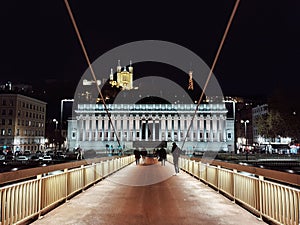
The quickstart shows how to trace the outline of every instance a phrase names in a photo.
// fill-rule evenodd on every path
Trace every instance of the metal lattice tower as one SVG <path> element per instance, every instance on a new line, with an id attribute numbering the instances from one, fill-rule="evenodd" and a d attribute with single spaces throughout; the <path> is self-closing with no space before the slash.
<path id="1" fill-rule="evenodd" d="M 190 70 L 189 73 L 189 81 L 188 90 L 193 90 L 194 89 L 193 86 L 193 76 L 192 78 L 193 71 Z"/>

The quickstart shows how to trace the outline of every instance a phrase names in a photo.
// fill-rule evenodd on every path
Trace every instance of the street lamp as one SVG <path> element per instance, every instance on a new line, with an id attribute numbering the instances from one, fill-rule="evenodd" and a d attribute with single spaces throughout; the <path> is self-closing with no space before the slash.
<path id="1" fill-rule="evenodd" d="M 55 125 L 56 129 L 54 130 L 57 130 L 58 121 L 55 119 L 53 119 L 53 122 L 55 122 L 56 127 Z"/>
<path id="2" fill-rule="evenodd" d="M 247 146 L 247 134 L 246 136 L 247 132 L 247 123 L 249 123 L 249 120 L 244 120 L 246 121 L 242 120 L 241 119 L 241 123 L 244 124 L 245 130 L 245 143 Z"/>

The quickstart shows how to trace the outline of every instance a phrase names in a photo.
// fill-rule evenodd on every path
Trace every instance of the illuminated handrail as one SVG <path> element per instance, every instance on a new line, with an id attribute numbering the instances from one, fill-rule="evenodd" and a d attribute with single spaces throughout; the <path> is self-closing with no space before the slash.
<path id="1" fill-rule="evenodd" d="M 46 211 L 60 202 L 64 201 L 114 172 L 133 162 L 135 157 L 129 155 L 128 157 L 116 158 L 110 159 L 89 165 L 82 165 L 78 168 L 69 169 L 65 169 L 56 174 L 46 176 L 40 175 L 35 179 L 10 185 L 0 188 L 1 211 L 0 218 L 0 225 L 20 223 L 39 216 Z M 241 170 L 225 168 L 220 165 L 211 165 L 182 157 L 178 160 L 180 168 L 222 193 L 234 201 L 241 203 L 246 208 L 250 210 L 260 217 L 268 219 L 280 224 L 299 225 L 299 218 L 300 190 L 295 188 L 272 181 L 268 181 L 266 177 L 241 173 Z M 172 163 L 172 156 L 168 155 L 168 160 Z"/>
<path id="2" fill-rule="evenodd" d="M 260 175 L 256 175 L 248 173 L 244 174 L 235 169 L 222 168 L 218 163 L 222 165 L 228 165 L 221 162 L 214 162 L 212 166 L 208 163 L 197 162 L 188 158 L 182 157 L 179 160 L 179 165 L 181 169 L 189 173 L 227 196 L 233 200 L 242 203 L 242 206 L 250 210 L 261 218 L 263 217 L 274 222 L 279 224 L 296 225 L 300 224 L 299 216 L 300 204 L 300 189 L 278 183 L 271 181 L 265 180 L 266 178 Z M 291 178 L 285 178 L 292 183 L 298 180 L 292 175 Z M 168 161 L 173 162 L 172 156 L 168 155 Z M 277 178 L 276 171 L 272 172 L 273 177 Z M 258 171 L 256 172 L 263 173 L 262 171 Z M 194 171 L 196 167 L 198 171 Z"/>
<path id="3" fill-rule="evenodd" d="M 43 213 L 60 202 L 65 201 L 70 198 L 75 194 L 87 188 L 107 176 L 135 161 L 134 156 L 128 156 L 126 157 L 110 159 L 89 165 L 82 165 L 78 168 L 69 169 L 65 168 L 64 170 L 56 171 L 58 174 L 48 175 L 39 175 L 34 179 L 27 181 L 17 183 L 0 188 L 0 200 L 1 202 L 0 207 L 1 211 L 0 218 L 0 225 L 21 223 L 35 217 L 39 217 Z"/>

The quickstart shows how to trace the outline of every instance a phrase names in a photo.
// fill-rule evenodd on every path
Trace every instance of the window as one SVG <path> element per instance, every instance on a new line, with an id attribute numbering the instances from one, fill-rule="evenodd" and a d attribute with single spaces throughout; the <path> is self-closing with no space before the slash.
<path id="1" fill-rule="evenodd" d="M 6 110 L 4 108 L 2 111 L 2 115 L 6 115 Z"/>
<path id="2" fill-rule="evenodd" d="M 11 109 L 9 109 L 9 113 L 7 114 L 12 115 L 13 115 L 13 110 Z"/>
<path id="3" fill-rule="evenodd" d="M 17 129 L 17 134 L 15 135 L 19 136 L 20 134 L 20 129 Z"/>
<path id="4" fill-rule="evenodd" d="M 2 119 L 2 125 L 5 125 L 5 119 Z"/>
<path id="5" fill-rule="evenodd" d="M 8 135 L 11 136 L 12 134 L 12 129 L 8 129 Z"/>
<path id="6" fill-rule="evenodd" d="M 4 107 L 6 105 L 6 101 L 7 100 L 3 99 L 2 104 Z"/>
<path id="7" fill-rule="evenodd" d="M 12 119 L 9 119 L 8 121 L 8 125 L 12 125 Z"/>
<path id="8" fill-rule="evenodd" d="M 4 136 L 5 134 L 5 129 L 1 129 L 1 136 Z"/>
<path id="9" fill-rule="evenodd" d="M 230 141 L 231 137 L 231 133 L 228 133 L 227 136 L 227 137 Z"/>

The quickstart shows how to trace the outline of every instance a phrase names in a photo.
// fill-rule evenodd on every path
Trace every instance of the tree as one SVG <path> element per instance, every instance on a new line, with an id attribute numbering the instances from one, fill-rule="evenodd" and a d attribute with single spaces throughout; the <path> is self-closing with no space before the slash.
<path id="1" fill-rule="evenodd" d="M 267 114 L 259 116 L 256 120 L 257 121 L 254 121 L 259 135 L 265 138 L 271 138 L 273 141 L 277 136 L 281 136 L 286 137 L 287 133 L 285 128 L 286 126 L 286 122 L 278 111 L 272 110 L 270 110 Z"/>

